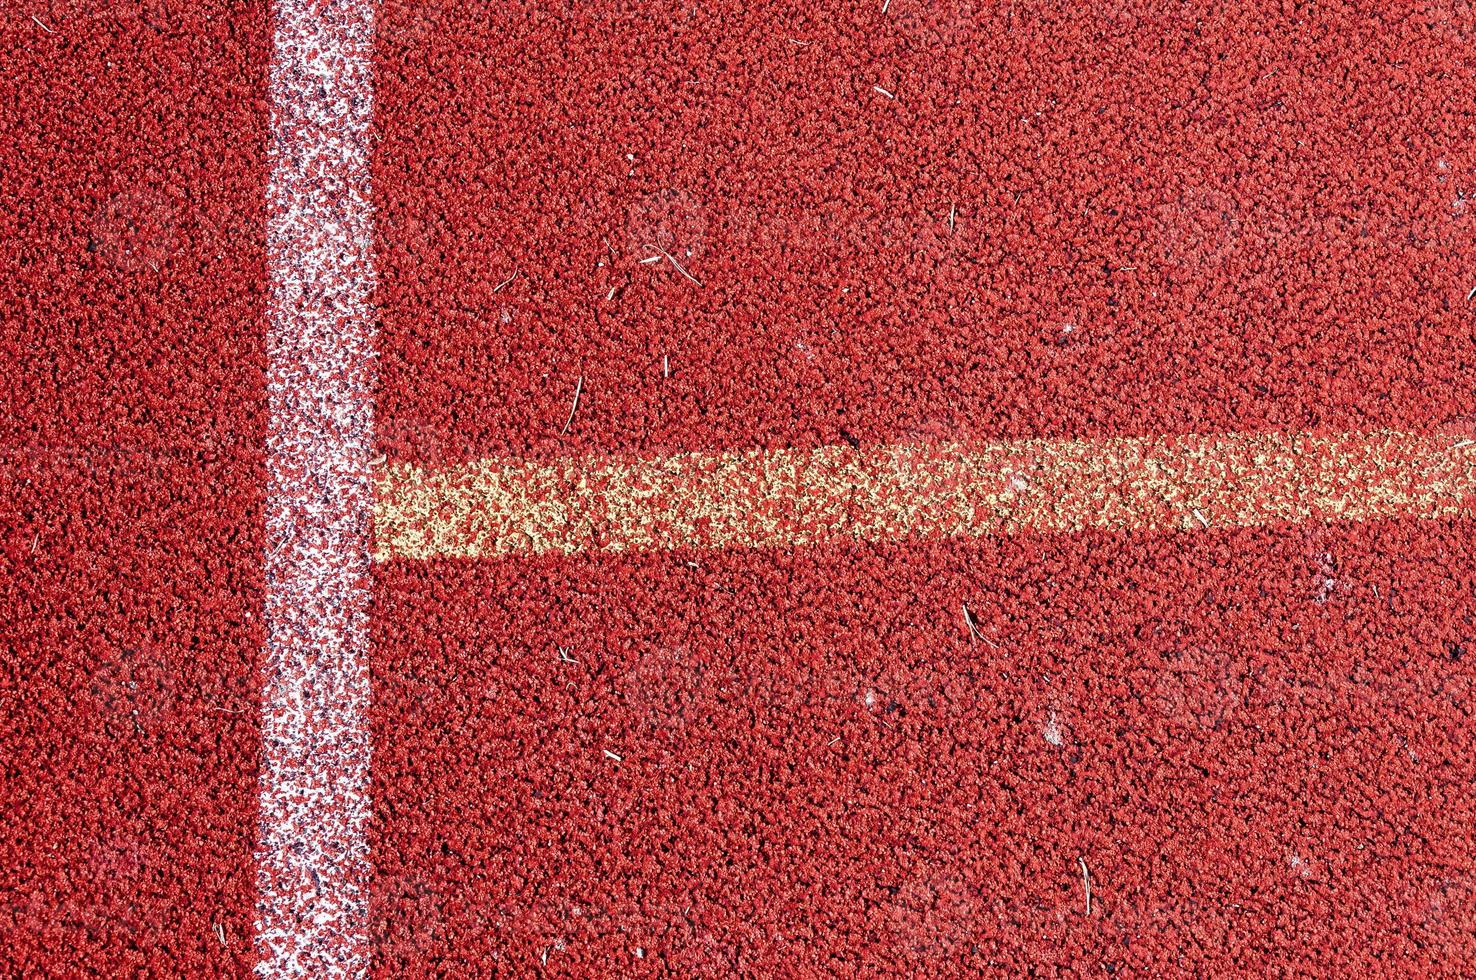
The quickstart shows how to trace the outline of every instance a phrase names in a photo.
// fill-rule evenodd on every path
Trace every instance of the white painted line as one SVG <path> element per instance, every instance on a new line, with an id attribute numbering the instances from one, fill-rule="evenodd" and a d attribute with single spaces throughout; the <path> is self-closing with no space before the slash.
<path id="1" fill-rule="evenodd" d="M 264 670 L 256 944 L 260 977 L 358 977 L 368 975 L 369 772 L 367 628 L 370 586 L 372 403 L 375 340 L 370 304 L 373 281 L 369 173 L 373 0 L 275 0 L 272 66 L 267 238 L 270 287 L 266 531 L 266 646 Z"/>

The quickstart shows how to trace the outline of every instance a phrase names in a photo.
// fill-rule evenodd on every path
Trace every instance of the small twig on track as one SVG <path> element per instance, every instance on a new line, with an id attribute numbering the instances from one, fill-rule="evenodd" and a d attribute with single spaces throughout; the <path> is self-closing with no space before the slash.
<path id="1" fill-rule="evenodd" d="M 582 373 L 577 382 L 572 405 L 569 415 L 563 427 L 560 432 L 560 435 L 566 434 L 572 422 L 580 402 L 584 380 Z"/>

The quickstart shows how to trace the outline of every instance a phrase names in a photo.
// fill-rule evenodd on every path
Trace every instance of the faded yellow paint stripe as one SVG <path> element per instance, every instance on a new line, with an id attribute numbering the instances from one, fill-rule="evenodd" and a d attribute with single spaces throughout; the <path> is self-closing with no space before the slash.
<path id="1" fill-rule="evenodd" d="M 673 549 L 781 548 L 830 543 L 1111 529 L 1144 531 L 1389 518 L 1469 517 L 1476 506 L 1476 445 L 1458 436 L 1377 431 L 1325 435 L 1265 433 L 1059 441 L 1030 440 L 972 444 L 918 444 L 682 454 L 658 459 L 605 457 L 531 461 L 482 460 L 436 471 L 399 463 L 377 472 L 375 558 L 490 557 L 520 554 Z"/>

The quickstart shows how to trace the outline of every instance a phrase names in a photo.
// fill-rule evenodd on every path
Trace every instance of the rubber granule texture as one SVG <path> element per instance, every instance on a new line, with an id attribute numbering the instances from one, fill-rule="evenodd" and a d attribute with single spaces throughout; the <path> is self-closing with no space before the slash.
<path id="1" fill-rule="evenodd" d="M 1247 446 L 1235 474 L 1276 472 L 1283 445 L 1420 444 L 1469 487 L 1475 403 L 1473 17 L 1469 4 L 1207 4 L 1148 0 L 736 5 L 388 3 L 376 52 L 381 494 L 373 643 L 374 955 L 381 975 L 963 976 L 986 975 L 1470 975 L 1474 970 L 1471 499 L 1462 488 L 1442 515 L 1347 506 L 1304 483 L 1224 486 L 1221 456 L 1187 466 L 1218 510 L 1175 492 L 1180 446 Z M 1117 471 L 1093 446 L 1176 445 L 1161 468 Z M 1371 484 L 1403 475 L 1339 467 L 1336 455 L 1279 471 Z M 954 474 L 975 470 L 997 483 L 955 494 Z M 925 522 L 897 488 L 924 486 Z"/>
<path id="2" fill-rule="evenodd" d="M 1476 14 L 1468 1 L 1218 4 L 1168 0 L 765 3 L 384 0 L 375 7 L 374 90 L 337 107 L 359 119 L 372 108 L 376 364 L 374 403 L 374 512 L 345 515 L 375 532 L 369 662 L 372 753 L 368 957 L 375 976 L 714 976 L 1315 975 L 1466 977 L 1476 973 L 1476 757 L 1472 753 L 1476 257 Z M 0 801 L 0 975 L 249 975 L 257 913 L 267 423 L 269 7 L 230 0 L 0 0 Z M 358 896 L 300 888 L 284 915 L 318 901 L 357 910 Z"/>
<path id="3" fill-rule="evenodd" d="M 233 3 L 7 3 L 0 3 L 0 543 L 0 872 L 0 976 L 245 976 L 252 967 L 262 583 L 264 229 L 266 16 L 261 6 Z"/>

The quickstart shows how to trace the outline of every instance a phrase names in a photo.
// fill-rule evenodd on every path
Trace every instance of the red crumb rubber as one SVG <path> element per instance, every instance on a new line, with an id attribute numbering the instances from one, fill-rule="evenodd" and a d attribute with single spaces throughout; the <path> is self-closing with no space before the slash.
<path id="1" fill-rule="evenodd" d="M 761 3 L 383 0 L 376 15 L 374 194 L 380 343 L 375 426 L 384 461 L 433 467 L 482 459 L 657 459 L 684 452 L 1224 433 L 1394 431 L 1476 439 L 1476 17 L 1468 0 L 1408 4 L 1119 0 Z M 1060 533 L 801 547 L 385 561 L 374 568 L 370 949 L 375 976 L 1476 976 L 1476 755 L 1471 751 L 1476 582 L 1470 514 L 1437 519 Z M 247 976 L 253 971 L 264 552 L 268 4 L 0 0 L 0 810 L 0 976 Z"/>
<path id="2" fill-rule="evenodd" d="M 1476 890 L 1470 827 L 1476 816 L 1476 762 L 1471 755 L 1473 537 L 1462 526 L 1436 523 L 1146 536 L 1107 535 L 766 554 L 675 553 L 657 558 L 394 564 L 382 570 L 376 621 L 376 947 L 381 975 L 961 976 L 1042 974 L 1202 976 L 1459 976 L 1471 973 Z M 1087 915 L 1080 860 L 1090 869 L 1093 908 Z M 961 613 L 967 602 L 981 637 L 974 640 Z"/>
<path id="3" fill-rule="evenodd" d="M 1476 412 L 1471 258 L 1476 135 L 1470 6 L 1171 2 L 648 4 L 388 4 L 379 23 L 376 174 L 382 337 L 378 435 L 387 459 L 431 466 L 491 458 L 663 456 L 687 451 L 1224 432 L 1467 431 Z M 814 549 L 390 562 L 379 567 L 374 622 L 374 945 L 379 976 L 1471 975 L 1476 969 L 1471 730 L 1472 532 L 1464 519 L 1146 533 L 1134 530 Z"/>
<path id="4" fill-rule="evenodd" d="M 248 976 L 254 961 L 252 943 L 262 550 L 265 89 L 268 25 L 262 7 L 205 3 L 0 4 L 0 414 L 0 812 L 0 976 Z"/>
<path id="5" fill-rule="evenodd" d="M 1472 412 L 1472 236 L 1476 215 L 1476 118 L 1467 95 L 1476 81 L 1476 25 L 1469 4 L 1437 0 L 1398 12 L 1363 4 L 1209 4 L 1154 0 L 712 5 L 597 1 L 587 4 L 388 4 L 378 30 L 375 178 L 383 335 L 379 434 L 390 457 L 422 462 L 619 449 L 653 452 L 884 442 L 1295 429 L 1420 428 Z M 585 380 L 576 424 L 561 432 L 579 376 Z M 698 286 L 649 246 L 676 258 Z"/>

